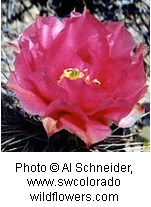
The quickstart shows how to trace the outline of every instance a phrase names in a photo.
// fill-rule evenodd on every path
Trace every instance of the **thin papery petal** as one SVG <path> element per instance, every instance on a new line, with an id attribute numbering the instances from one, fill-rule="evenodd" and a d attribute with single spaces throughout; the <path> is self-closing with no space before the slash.
<path id="1" fill-rule="evenodd" d="M 39 51 L 36 52 L 38 53 L 33 52 L 32 53 L 29 45 L 29 41 L 25 41 L 23 45 L 23 46 L 20 47 L 21 52 L 18 54 L 17 52 L 15 55 L 15 62 L 14 64 L 17 72 L 17 76 L 21 78 L 24 77 L 28 77 L 28 74 L 30 74 L 34 71 L 38 71 L 39 67 L 42 63 L 39 62 L 39 59 L 36 58 L 39 57 L 43 56 L 43 54 Z M 35 51 L 38 50 L 35 45 Z"/>
<path id="2" fill-rule="evenodd" d="M 39 40 L 41 44 L 44 49 L 49 49 L 50 45 L 52 42 L 54 40 L 64 27 L 63 23 L 56 18 L 54 17 L 47 17 L 41 18 L 43 17 L 38 17 L 36 26 L 37 26 L 38 33 L 37 35 L 39 38 Z M 42 25 L 44 26 L 41 26 Z"/>
<path id="3" fill-rule="evenodd" d="M 98 71 L 100 72 L 100 76 L 104 85 L 104 86 L 108 92 L 109 93 L 110 93 L 114 92 L 114 88 L 115 86 L 120 80 L 126 68 L 130 64 L 131 60 L 131 53 L 135 47 L 135 43 L 130 33 L 124 27 L 122 23 L 118 22 L 106 22 L 105 24 L 107 32 L 106 39 L 107 37 L 107 43 L 102 44 L 104 45 L 107 44 L 108 46 L 108 50 L 106 46 L 106 48 L 103 52 L 103 63 L 101 68 L 99 68 L 100 64 L 98 64 Z M 101 52 L 100 53 L 101 54 L 97 55 L 98 59 L 100 57 L 99 61 L 102 63 Z M 99 49 L 98 52 L 96 53 L 99 53 Z"/>
<path id="4" fill-rule="evenodd" d="M 45 102 L 50 102 L 60 96 L 60 98 L 65 99 L 66 96 L 65 91 L 60 88 L 54 81 L 49 73 L 49 69 L 51 72 L 51 66 L 43 64 L 41 59 L 44 58 L 43 54 L 38 53 L 35 49 L 33 52 L 33 49 L 29 52 L 28 48 L 27 49 L 26 46 L 28 47 L 28 45 L 29 44 L 25 44 L 25 46 L 22 50 L 20 54 L 16 54 L 15 66 L 16 68 L 15 74 L 19 83 L 21 87 L 32 92 L 38 96 L 45 100 Z"/>
<path id="5" fill-rule="evenodd" d="M 102 140 L 107 137 L 107 136 L 111 134 L 111 130 L 110 129 L 107 125 L 103 125 L 102 123 L 94 121 L 90 121 L 87 123 L 87 127 L 86 130 L 85 130 L 79 126 L 77 126 L 76 122 L 79 120 L 73 120 L 76 118 L 67 115 L 60 119 L 61 124 L 62 124 L 64 129 L 68 130 L 69 132 L 74 134 L 81 138 L 86 144 L 87 146 L 88 147 L 94 143 L 98 142 Z"/>
<path id="6" fill-rule="evenodd" d="M 111 131 L 108 125 L 104 125 L 100 122 L 93 121 L 89 121 L 81 110 L 74 106 L 71 106 L 58 100 L 55 103 L 51 104 L 47 110 L 47 115 L 45 116 L 49 116 L 53 118 L 53 122 L 52 119 L 49 125 L 49 119 L 46 119 L 46 123 L 45 121 L 44 126 L 45 127 L 48 134 L 51 135 L 54 131 L 57 132 L 58 130 L 57 125 L 61 126 L 61 130 L 62 128 L 67 130 L 70 132 L 75 134 L 85 141 L 88 147 L 89 146 L 93 143 L 97 142 L 102 139 L 103 139 L 111 133 Z"/>
<path id="7" fill-rule="evenodd" d="M 105 30 L 105 28 L 103 24 L 100 24 L 100 22 L 92 16 L 90 15 L 88 11 L 84 11 L 83 14 L 80 14 L 75 12 L 71 14 L 71 18 L 66 19 L 66 23 L 64 31 L 65 33 L 68 32 L 69 42 L 72 45 L 79 47 L 86 44 L 85 43 L 90 37 L 94 35 L 98 35 L 99 30 L 101 33 L 102 31 L 102 36 L 100 36 L 100 38 L 104 38 Z M 79 28 L 82 28 L 82 30 L 79 30 Z M 82 32 L 85 31 L 87 32 Z"/>
<path id="8" fill-rule="evenodd" d="M 90 119 L 95 120 L 97 120 L 105 124 L 111 124 L 112 122 L 117 123 L 131 111 L 131 108 L 126 101 L 121 99 L 122 100 L 115 101 L 111 100 L 107 102 L 101 104 L 100 108 L 96 109 L 90 116 L 89 114 Z"/>
<path id="9" fill-rule="evenodd" d="M 128 116 L 125 117 L 121 119 L 118 125 L 120 127 L 124 128 L 128 128 L 134 125 L 140 118 L 143 114 L 144 112 L 144 106 L 142 106 L 138 104 L 136 104 L 133 109 Z"/>
<path id="10" fill-rule="evenodd" d="M 80 48 L 78 51 L 78 55 L 82 58 L 83 61 L 87 63 L 89 68 L 90 68 L 90 73 L 92 78 L 98 78 L 102 85 L 107 91 L 108 93 L 112 93 L 114 89 L 114 86 L 118 83 L 122 76 L 122 74 L 126 68 L 127 67 L 128 67 L 131 62 L 131 55 L 130 55 L 135 46 L 134 40 L 133 39 L 129 32 L 124 28 L 122 23 L 110 23 L 101 24 L 105 27 L 102 29 L 104 33 L 96 34 L 91 35 L 88 40 L 85 40 L 85 46 Z M 120 37 L 123 36 L 123 38 Z"/>
<path id="11" fill-rule="evenodd" d="M 20 39 L 21 41 L 28 40 L 32 41 L 34 44 L 35 40 L 38 44 L 38 42 L 41 43 L 42 47 L 45 49 L 49 48 L 51 42 L 54 40 L 64 27 L 64 24 L 55 17 L 40 17 L 40 15 L 37 19 L 36 23 L 33 24 L 24 31 L 23 35 L 20 36 Z M 37 41 L 36 40 L 37 38 Z"/>
<path id="12" fill-rule="evenodd" d="M 87 137 L 84 129 L 79 126 L 78 127 L 76 123 L 75 125 L 75 121 L 78 121 L 73 119 L 76 117 L 69 116 L 65 116 L 61 118 L 60 119 L 60 123 L 62 124 L 63 128 L 70 132 L 71 133 L 76 135 L 82 139 L 83 139 L 84 142 L 87 142 Z"/>
<path id="13" fill-rule="evenodd" d="M 135 43 L 132 36 L 128 31 L 125 27 L 124 29 L 123 23 L 117 22 L 106 22 L 106 27 L 108 31 L 108 41 L 110 49 L 110 51 L 109 55 L 113 58 L 119 58 L 120 63 L 121 62 L 124 62 L 128 60 L 130 60 L 130 54 L 133 49 L 134 49 L 136 44 Z"/>
<path id="14" fill-rule="evenodd" d="M 79 136 L 79 135 L 83 134 L 84 136 L 86 129 L 87 131 L 87 124 L 88 120 L 86 116 L 82 110 L 77 106 L 73 104 L 69 104 L 60 100 L 57 100 L 51 104 L 50 105 L 47 109 L 46 113 L 44 116 L 48 118 L 47 119 L 43 118 L 42 120 L 44 121 L 44 127 L 46 128 L 47 134 L 51 135 L 54 131 L 57 132 L 59 128 L 69 129 L 67 130 L 73 133 L 74 133 Z M 49 119 L 48 117 L 51 117 L 50 124 L 49 123 Z"/>
<path id="15" fill-rule="evenodd" d="M 21 106 L 29 113 L 35 115 L 40 114 L 38 115 L 43 115 L 47 107 L 47 104 L 41 98 L 30 91 L 26 90 L 21 87 L 20 86 L 14 74 L 12 73 L 10 77 L 8 83 L 7 81 L 7 86 L 15 92 L 20 101 Z"/>
<path id="16" fill-rule="evenodd" d="M 133 55 L 133 62 L 134 64 L 138 62 L 139 61 L 143 62 L 141 61 L 143 61 L 142 57 L 145 56 L 146 52 L 147 54 L 148 48 L 146 45 L 141 44 Z"/>
<path id="17" fill-rule="evenodd" d="M 104 72 L 107 71 L 107 66 L 109 66 L 105 63 L 109 60 L 108 52 L 109 54 L 109 49 L 107 41 L 106 36 L 95 34 L 89 37 L 87 41 L 85 41 L 85 45 L 82 47 L 80 47 L 77 53 L 82 60 L 84 62 L 87 64 L 86 67 L 87 68 L 91 71 L 90 72 L 91 79 L 96 79 L 96 78 L 100 81 L 101 81 L 102 86 L 104 83 Z M 94 46 L 95 44 L 95 48 Z"/>
<path id="18" fill-rule="evenodd" d="M 90 121 L 89 124 L 88 129 L 86 134 L 87 136 L 86 141 L 85 141 L 88 147 L 94 143 L 96 143 L 102 140 L 107 137 L 111 134 L 111 130 L 108 125 L 105 125 L 100 122 L 94 121 Z"/>
<path id="19" fill-rule="evenodd" d="M 77 119 L 77 123 L 75 124 L 80 125 L 81 123 L 81 128 L 83 127 L 85 130 L 85 125 L 84 123 L 88 120 L 86 115 L 81 109 L 78 105 L 73 104 L 65 102 L 66 101 L 60 100 L 59 99 L 51 103 L 47 109 L 45 116 L 47 117 L 51 117 L 56 120 L 63 116 L 68 115 L 75 116 L 75 119 Z M 82 123 L 83 121 L 83 125 Z"/>
<path id="20" fill-rule="evenodd" d="M 143 55 L 144 49 L 145 48 L 141 47 L 136 52 L 132 58 L 132 61 L 130 65 L 124 70 L 122 76 L 121 74 L 121 78 L 115 87 L 113 92 L 112 95 L 114 98 L 115 99 L 122 99 L 127 100 L 128 103 L 131 108 L 132 108 L 137 101 L 142 98 L 142 97 L 147 89 L 146 82 L 146 76 L 144 70 Z"/>
<path id="21" fill-rule="evenodd" d="M 79 106 L 80 106 L 83 111 L 88 114 L 98 108 L 101 103 L 101 102 L 105 97 L 105 93 L 102 89 L 102 93 L 100 90 L 100 85 L 95 83 L 89 84 L 85 84 L 87 83 L 83 80 L 85 79 L 79 79 L 72 81 L 66 78 L 65 78 L 61 81 L 60 86 L 67 92 L 68 96 L 66 99 L 67 101 Z M 81 93 L 78 92 L 81 91 Z"/>
<path id="22" fill-rule="evenodd" d="M 42 122 L 45 129 L 47 133 L 48 137 L 49 137 L 53 134 L 59 131 L 60 129 L 61 128 L 57 128 L 57 121 L 49 117 L 44 117 L 46 118 L 42 118 Z"/>

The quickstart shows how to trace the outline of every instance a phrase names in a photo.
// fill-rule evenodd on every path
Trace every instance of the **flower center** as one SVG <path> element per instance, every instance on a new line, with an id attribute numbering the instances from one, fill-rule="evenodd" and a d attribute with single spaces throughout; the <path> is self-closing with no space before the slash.
<path id="1" fill-rule="evenodd" d="M 96 79 L 90 80 L 90 76 L 83 73 L 84 72 L 86 72 L 89 70 L 87 69 L 83 70 L 83 72 L 80 72 L 81 71 L 77 68 L 69 68 L 64 70 L 62 75 L 60 77 L 58 81 L 59 84 L 63 79 L 65 77 L 69 79 L 70 80 L 75 80 L 83 78 L 86 83 L 86 84 L 90 84 L 94 83 L 100 85 L 101 83 L 100 81 Z"/>
<path id="2" fill-rule="evenodd" d="M 84 75 L 83 73 L 78 70 L 80 69 L 74 68 L 68 68 L 70 69 L 65 69 L 62 76 L 67 78 L 71 80 L 74 80 L 82 78 Z"/>

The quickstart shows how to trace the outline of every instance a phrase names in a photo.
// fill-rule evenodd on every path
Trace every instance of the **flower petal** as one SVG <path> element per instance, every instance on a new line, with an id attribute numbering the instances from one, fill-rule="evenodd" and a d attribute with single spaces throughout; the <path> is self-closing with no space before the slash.
<path id="1" fill-rule="evenodd" d="M 111 133 L 111 128 L 110 130 L 109 126 L 105 125 L 100 122 L 94 121 L 90 121 L 88 127 L 87 134 L 86 132 L 87 137 L 86 135 L 86 139 L 85 141 L 88 147 L 94 143 L 96 143 L 103 140 L 108 137 Z"/>
<path id="2" fill-rule="evenodd" d="M 48 137 L 49 137 L 60 130 L 61 130 L 61 128 L 57 128 L 57 121 L 49 117 L 44 117 L 46 118 L 42 118 L 42 122 L 45 129 L 47 133 Z"/>
<path id="3" fill-rule="evenodd" d="M 80 122 L 80 120 L 83 120 L 84 122 L 88 120 L 87 119 L 86 115 L 81 109 L 79 106 L 72 103 L 68 103 L 62 100 L 60 100 L 59 98 L 57 99 L 51 103 L 50 103 L 49 107 L 48 107 L 45 115 L 46 117 L 50 117 L 56 120 L 57 120 L 61 117 L 63 117 L 63 116 L 68 114 L 75 115 L 76 115 L 77 119 L 78 117 Z M 79 125 L 79 123 L 76 124 Z"/>
<path id="4" fill-rule="evenodd" d="M 136 44 L 135 43 L 132 36 L 128 31 L 125 27 L 124 29 L 123 23 L 119 22 L 106 22 L 106 27 L 108 31 L 108 39 L 110 50 L 110 56 L 113 58 L 119 58 L 117 59 L 121 62 L 119 63 L 126 63 L 126 61 L 130 60 L 130 54 L 133 49 L 134 49 Z"/>
<path id="5" fill-rule="evenodd" d="M 105 97 L 105 92 L 100 90 L 100 86 L 98 84 L 94 83 L 90 84 L 86 84 L 86 83 L 83 79 L 71 80 L 64 78 L 60 83 L 61 88 L 62 88 L 66 91 L 68 95 L 66 98 L 67 101 L 74 104 L 79 106 L 84 112 L 88 114 L 98 108 L 102 101 Z M 81 92 L 81 93 L 78 92 L 82 91 Z"/>
<path id="6" fill-rule="evenodd" d="M 133 109 L 130 113 L 131 114 L 129 114 L 125 117 L 121 119 L 118 125 L 120 127 L 124 128 L 128 128 L 134 125 L 140 118 L 143 114 L 144 112 L 144 107 L 138 104 L 136 104 Z"/>
<path id="7" fill-rule="evenodd" d="M 146 77 L 144 69 L 143 56 L 144 48 L 141 46 L 132 58 L 131 64 L 127 67 L 125 71 L 122 72 L 121 78 L 114 88 L 112 95 L 115 100 L 122 99 L 126 100 L 127 101 L 130 108 L 132 108 L 136 102 L 142 98 L 147 89 L 146 82 Z"/>
<path id="8" fill-rule="evenodd" d="M 69 104 L 60 100 L 56 100 L 55 102 L 51 103 L 47 109 L 47 110 L 42 119 L 43 123 L 48 135 L 50 135 L 55 132 L 62 129 L 66 129 L 72 133 L 75 133 L 76 135 L 81 137 L 82 133 L 84 135 L 87 128 L 86 124 L 88 121 L 87 117 L 86 116 L 82 110 L 77 106 L 73 104 Z M 45 118 L 46 116 L 46 120 Z"/>
<path id="9" fill-rule="evenodd" d="M 66 116 L 62 118 L 61 117 L 60 121 L 62 124 L 64 129 L 68 130 L 69 132 L 74 134 L 81 138 L 86 144 L 89 148 L 92 144 L 100 141 L 107 137 L 107 136 L 111 134 L 111 129 L 107 126 L 102 124 L 102 123 L 94 121 L 89 121 L 87 125 L 87 129 L 85 130 L 80 127 L 79 127 L 75 124 L 78 121 L 73 119 L 75 119 L 75 117 L 70 117 L 70 118 Z M 75 120 L 76 122 L 74 122 Z"/>
<path id="10" fill-rule="evenodd" d="M 64 24 L 55 17 L 51 16 L 52 17 L 40 17 L 40 16 L 36 19 L 38 20 L 24 31 L 23 35 L 20 36 L 20 43 L 26 41 L 24 40 L 30 41 L 33 43 L 40 43 L 43 49 L 49 49 L 52 42 L 62 30 L 64 28 Z"/>
<path id="11" fill-rule="evenodd" d="M 43 115 L 47 107 L 47 104 L 38 96 L 30 91 L 23 89 L 19 84 L 13 72 L 10 77 L 8 82 L 7 83 L 7 87 L 8 87 L 13 90 L 16 94 L 20 101 L 20 103 L 24 110 L 28 113 L 35 115 Z"/>

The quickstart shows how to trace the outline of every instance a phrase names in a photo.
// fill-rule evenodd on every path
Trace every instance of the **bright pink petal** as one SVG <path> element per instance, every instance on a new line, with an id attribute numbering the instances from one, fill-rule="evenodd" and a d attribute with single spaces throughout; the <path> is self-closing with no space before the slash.
<path id="1" fill-rule="evenodd" d="M 104 102 L 103 101 L 101 105 L 100 103 L 100 107 L 93 111 L 94 112 L 90 114 L 89 117 L 92 120 L 96 120 L 100 122 L 102 122 L 102 124 L 109 125 L 111 125 L 113 122 L 117 124 L 121 119 L 122 118 L 126 116 L 131 110 L 130 106 L 128 104 L 125 100 L 121 100 L 115 101 L 111 99 L 108 98 L 108 100 Z"/>
<path id="2" fill-rule="evenodd" d="M 14 74 L 12 73 L 10 77 L 8 83 L 7 81 L 7 86 L 15 92 L 20 101 L 20 103 L 23 108 L 28 113 L 35 115 L 43 115 L 47 107 L 47 103 L 45 103 L 45 101 L 35 94 L 30 91 L 23 89 L 18 82 Z"/>
<path id="3" fill-rule="evenodd" d="M 49 49 L 52 42 L 54 40 L 64 27 L 64 24 L 56 18 L 54 17 L 40 17 L 40 15 L 37 19 L 36 23 L 33 24 L 24 31 L 23 35 L 21 35 L 20 40 L 20 42 L 24 42 L 26 40 L 30 41 L 33 43 L 37 43 L 42 46 L 43 49 Z"/>
<path id="4" fill-rule="evenodd" d="M 102 101 L 105 97 L 105 92 L 100 90 L 100 85 L 96 84 L 97 83 L 88 84 L 83 80 L 85 79 L 70 80 L 66 78 L 64 78 L 60 83 L 61 88 L 62 88 L 66 91 L 68 95 L 66 98 L 67 101 L 74 104 L 79 106 L 84 112 L 88 114 L 90 113 L 99 107 Z"/>
<path id="5" fill-rule="evenodd" d="M 66 115 L 70 115 L 71 117 L 71 118 L 73 117 L 76 121 L 75 125 L 76 123 L 79 127 L 79 124 L 81 128 L 86 129 L 85 126 L 85 121 L 86 123 L 88 119 L 87 118 L 86 114 L 81 110 L 79 106 L 71 103 L 68 103 L 62 100 L 56 99 L 56 101 L 52 102 L 47 109 L 45 116 L 46 117 L 50 117 L 54 119 L 55 120 L 59 120 L 60 118 L 65 116 Z"/>
<path id="6" fill-rule="evenodd" d="M 73 104 L 69 104 L 60 100 L 57 100 L 51 104 L 50 105 L 47 109 L 46 114 L 43 116 L 47 118 L 42 118 L 44 125 L 48 135 L 50 135 L 55 132 L 62 129 L 66 129 L 71 132 L 81 137 L 80 135 L 83 134 L 84 136 L 86 129 L 87 131 L 87 127 L 86 122 L 87 124 L 88 120 L 86 116 L 82 110 L 77 106 Z M 50 116 L 50 120 L 49 118 Z"/>
<path id="7" fill-rule="evenodd" d="M 110 53 L 108 54 L 112 57 L 110 58 L 118 58 L 118 61 L 120 61 L 120 63 L 126 63 L 126 61 L 130 61 L 130 54 L 133 50 L 134 49 L 136 44 L 135 43 L 132 36 L 124 26 L 123 23 L 117 22 L 106 22 L 106 27 L 108 31 L 108 41 L 110 49 Z"/>
<path id="8" fill-rule="evenodd" d="M 86 143 L 87 147 L 91 146 L 92 144 L 98 142 L 102 140 L 111 134 L 111 131 L 109 127 L 102 124 L 98 122 L 94 122 L 90 121 L 87 125 L 87 130 L 84 130 L 79 127 L 73 122 L 68 118 L 70 117 L 63 117 L 65 118 L 61 118 L 60 120 L 63 125 L 65 129 L 81 138 L 85 143 Z"/>
<path id="9" fill-rule="evenodd" d="M 108 67 L 107 69 L 108 65 L 105 63 L 110 60 L 109 59 L 108 52 L 109 54 L 109 49 L 107 41 L 106 36 L 102 36 L 98 34 L 94 34 L 89 37 L 87 41 L 85 41 L 85 45 L 84 45 L 78 49 L 77 53 L 80 58 L 86 64 L 86 68 L 88 68 L 90 72 L 91 79 L 98 79 L 101 83 L 103 87 L 104 81 L 104 75 L 103 71 L 105 71 L 107 74 Z"/>
<path id="10" fill-rule="evenodd" d="M 103 140 L 111 134 L 111 130 L 108 125 L 105 125 L 100 122 L 96 121 L 90 121 L 88 127 L 87 134 L 86 132 L 86 137 L 85 141 L 88 147 L 94 143 L 96 143 Z"/>
<path id="11" fill-rule="evenodd" d="M 71 133 L 76 135 L 82 139 L 84 139 L 82 140 L 86 143 L 87 142 L 87 138 L 85 130 L 81 127 L 82 126 L 77 125 L 78 118 L 77 120 L 75 116 L 68 115 L 64 115 L 66 116 L 60 118 L 60 123 L 62 124 L 63 128 L 70 132 Z"/>
<path id="12" fill-rule="evenodd" d="M 106 58 L 104 65 L 105 66 L 100 69 L 100 76 L 102 77 L 102 81 L 104 84 L 104 86 L 108 92 L 110 94 L 114 93 L 116 84 L 117 85 L 119 85 L 119 82 L 123 76 L 123 74 L 128 66 L 131 62 L 131 54 L 133 50 L 135 47 L 135 43 L 133 39 L 131 34 L 124 28 L 123 24 L 119 22 L 106 22 L 105 25 L 108 32 L 107 38 L 108 42 L 109 51 L 106 51 L 108 52 L 103 55 L 107 57 Z"/>
<path id="13" fill-rule="evenodd" d="M 121 78 L 118 83 L 115 87 L 113 92 L 112 95 L 115 100 L 123 99 L 127 101 L 130 108 L 132 108 L 136 102 L 142 98 L 147 89 L 146 82 L 146 77 L 144 69 L 143 56 L 144 49 L 145 48 L 141 47 L 139 49 L 132 58 L 132 62 L 131 63 L 126 69 L 121 76 Z"/>
<path id="14" fill-rule="evenodd" d="M 102 123 L 98 121 L 88 120 L 83 112 L 75 105 L 68 104 L 64 102 L 58 100 L 50 105 L 45 116 L 47 117 L 51 117 L 50 121 L 49 118 L 45 120 L 44 126 L 46 130 L 49 135 L 62 129 L 65 129 L 78 136 L 82 139 L 84 140 L 87 145 L 88 146 L 103 139 L 108 136 L 111 132 L 111 131 L 108 125 L 102 124 Z"/>
<path id="15" fill-rule="evenodd" d="M 45 63 L 44 65 L 42 60 L 44 57 L 42 53 L 36 51 L 36 49 L 29 51 L 29 47 L 28 42 L 24 42 L 24 46 L 22 49 L 20 54 L 16 54 L 15 65 L 16 70 L 14 72 L 17 79 L 21 87 L 32 92 L 33 93 L 45 100 L 45 102 L 49 103 L 53 100 L 60 96 L 60 98 L 65 99 L 66 95 L 64 91 L 58 86 L 57 85 L 49 74 L 49 70 L 51 70 L 51 67 Z"/>
<path id="16" fill-rule="evenodd" d="M 122 23 L 117 23 L 109 22 L 104 24 L 100 22 L 100 27 L 98 27 L 102 30 L 98 33 L 93 33 L 89 38 L 85 40 L 85 44 L 83 47 L 79 48 L 78 53 L 79 57 L 82 58 L 83 61 L 87 63 L 87 67 L 90 68 L 90 73 L 92 78 L 97 78 L 108 93 L 112 93 L 114 89 L 114 86 L 118 83 L 122 76 L 122 74 L 131 62 L 131 53 L 133 50 L 135 46 L 134 40 L 133 39 L 129 32 L 125 29 Z"/>
<path id="17" fill-rule="evenodd" d="M 44 17 L 46 18 L 39 17 L 37 21 L 37 25 L 38 33 L 40 33 L 36 35 L 38 35 L 40 39 L 39 39 L 41 44 L 44 49 L 49 49 L 50 47 L 51 42 L 54 40 L 64 27 L 64 26 L 61 21 L 60 22 L 57 18 L 53 17 Z M 43 25 L 42 27 L 40 26 Z"/>

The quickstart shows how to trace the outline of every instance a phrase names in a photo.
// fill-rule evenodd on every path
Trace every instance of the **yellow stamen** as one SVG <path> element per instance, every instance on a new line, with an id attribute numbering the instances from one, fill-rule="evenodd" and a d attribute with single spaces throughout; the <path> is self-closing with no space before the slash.
<path id="1" fill-rule="evenodd" d="M 60 78 L 59 82 L 65 77 L 69 79 L 70 80 L 74 80 L 82 78 L 84 75 L 83 73 L 78 70 L 80 69 L 74 68 L 68 68 L 67 70 L 66 68 Z"/>
<path id="2" fill-rule="evenodd" d="M 92 81 L 92 82 L 100 85 L 101 83 L 99 80 L 95 79 Z"/>
<path id="3" fill-rule="evenodd" d="M 85 79 L 85 81 L 87 84 L 90 83 L 90 76 L 88 74 Z"/>
<path id="4" fill-rule="evenodd" d="M 86 84 L 90 84 L 94 83 L 100 85 L 101 83 L 100 81 L 96 79 L 92 80 L 90 80 L 90 76 L 85 74 L 84 73 L 88 71 L 88 69 L 84 69 L 83 72 L 79 72 L 81 71 L 77 68 L 67 68 L 69 69 L 64 69 L 63 73 L 60 77 L 58 81 L 59 84 L 65 77 L 69 79 L 70 80 L 75 80 L 83 78 L 83 80 L 84 80 Z"/>

